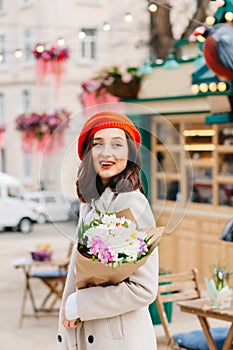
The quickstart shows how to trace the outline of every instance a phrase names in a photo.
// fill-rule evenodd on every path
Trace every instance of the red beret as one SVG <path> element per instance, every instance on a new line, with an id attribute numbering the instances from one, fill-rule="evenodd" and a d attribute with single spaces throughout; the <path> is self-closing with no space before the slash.
<path id="1" fill-rule="evenodd" d="M 109 111 L 106 111 L 95 114 L 86 121 L 81 130 L 78 140 L 78 154 L 81 160 L 83 159 L 83 154 L 88 143 L 92 136 L 98 131 L 102 129 L 111 128 L 119 128 L 127 132 L 132 139 L 135 143 L 137 148 L 141 147 L 140 146 L 141 138 L 140 134 L 138 130 L 131 120 L 124 115 L 115 112 Z"/>

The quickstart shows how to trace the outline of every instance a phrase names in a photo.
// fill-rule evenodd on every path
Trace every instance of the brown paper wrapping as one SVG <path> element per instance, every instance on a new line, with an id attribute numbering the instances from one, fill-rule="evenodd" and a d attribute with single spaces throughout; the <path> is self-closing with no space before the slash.
<path id="1" fill-rule="evenodd" d="M 126 279 L 135 272 L 138 268 L 144 264 L 150 255 L 149 254 L 141 259 L 134 263 L 123 263 L 119 266 L 115 266 L 107 265 L 97 262 L 93 263 L 91 260 L 91 256 L 89 257 L 82 255 L 77 249 L 76 260 L 76 280 L 77 288 L 80 289 L 92 286 L 98 286 L 115 285 L 121 282 Z M 151 253 L 158 244 L 164 231 L 165 227 L 151 228 L 147 233 L 148 237 L 152 236 L 149 247 Z M 135 222 L 135 220 L 129 208 L 125 210 L 117 213 L 117 217 L 125 217 Z"/>

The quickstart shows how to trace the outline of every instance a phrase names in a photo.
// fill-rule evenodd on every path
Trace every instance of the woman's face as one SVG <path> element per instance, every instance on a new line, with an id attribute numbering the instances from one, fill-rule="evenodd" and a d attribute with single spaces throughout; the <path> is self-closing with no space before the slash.
<path id="1" fill-rule="evenodd" d="M 109 182 L 110 178 L 122 172 L 126 167 L 128 159 L 128 146 L 125 132 L 118 128 L 107 128 L 96 132 L 94 135 L 93 141 L 92 156 L 94 168 L 96 172 L 100 177 L 104 186 Z"/>

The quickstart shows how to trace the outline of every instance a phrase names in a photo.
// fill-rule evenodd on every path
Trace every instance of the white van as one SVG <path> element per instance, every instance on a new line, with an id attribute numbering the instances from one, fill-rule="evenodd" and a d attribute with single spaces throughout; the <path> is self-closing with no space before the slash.
<path id="1" fill-rule="evenodd" d="M 34 204 L 37 203 L 36 209 L 38 216 L 37 220 L 39 224 L 40 223 L 62 221 L 66 221 L 70 219 L 71 202 L 62 192 L 56 191 L 38 191 L 34 192 L 26 192 L 24 197 L 28 200 L 33 202 Z"/>
<path id="2" fill-rule="evenodd" d="M 32 204 L 24 199 L 24 190 L 23 186 L 19 180 L 5 173 L 0 172 L 0 229 L 15 229 L 23 233 L 28 233 L 32 231 L 32 225 L 36 222 L 37 218 L 37 214 Z"/>

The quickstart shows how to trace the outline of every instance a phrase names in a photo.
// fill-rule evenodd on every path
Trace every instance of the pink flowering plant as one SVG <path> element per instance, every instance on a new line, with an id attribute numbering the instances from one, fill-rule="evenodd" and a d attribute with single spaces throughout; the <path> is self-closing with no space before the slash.
<path id="1" fill-rule="evenodd" d="M 98 93 L 101 89 L 105 88 L 109 89 L 108 88 L 120 82 L 126 84 L 130 84 L 131 82 L 140 83 L 142 76 L 140 72 L 140 67 L 129 66 L 124 69 L 122 69 L 118 66 L 113 66 L 108 68 L 104 68 L 98 72 L 95 76 L 87 80 L 82 82 L 81 86 L 84 91 L 91 92 L 95 91 Z"/>
<path id="2" fill-rule="evenodd" d="M 107 87 L 113 85 L 118 82 L 120 81 L 127 84 L 133 81 L 139 83 L 140 83 L 142 76 L 140 72 L 140 68 L 131 66 L 125 68 L 124 70 L 117 66 L 114 66 L 109 68 L 105 68 L 98 74 L 97 75 L 97 79 L 101 79 L 103 85 Z"/>
<path id="3" fill-rule="evenodd" d="M 32 113 L 24 113 L 18 116 L 15 121 L 16 125 L 16 129 L 21 132 L 21 147 L 23 151 L 27 153 L 32 152 L 35 148 L 41 152 L 45 151 L 50 154 L 54 153 L 56 150 L 64 145 L 64 131 L 69 125 L 70 117 L 70 113 L 64 109 L 60 109 L 51 114 L 31 112 Z"/>
<path id="4" fill-rule="evenodd" d="M 24 133 L 33 134 L 36 139 L 41 140 L 45 134 L 52 134 L 59 126 L 59 131 L 63 130 L 69 126 L 70 113 L 63 109 L 60 109 L 51 114 L 31 112 L 32 113 L 24 113 L 18 116 L 15 121 L 17 130 Z"/>
<path id="5" fill-rule="evenodd" d="M 32 52 L 36 60 L 42 60 L 46 62 L 50 61 L 54 61 L 58 62 L 67 60 L 69 57 L 69 51 L 68 47 L 58 46 L 59 45 L 54 45 L 48 48 L 46 44 L 38 43 L 37 43 L 34 48 Z"/>
<path id="6" fill-rule="evenodd" d="M 127 218 L 123 217 L 118 218 L 115 214 L 111 213 L 103 214 L 97 209 L 95 209 L 95 218 L 87 225 L 83 221 L 78 231 L 79 251 L 83 254 L 87 254 L 92 259 L 93 263 L 97 262 L 114 267 L 123 263 L 134 263 L 140 260 L 151 252 L 149 245 L 151 237 L 147 235 L 147 232 L 141 231 L 138 230 L 135 223 Z"/>

